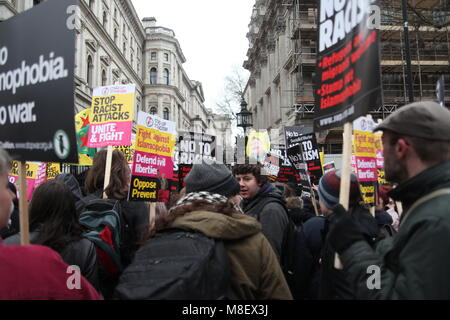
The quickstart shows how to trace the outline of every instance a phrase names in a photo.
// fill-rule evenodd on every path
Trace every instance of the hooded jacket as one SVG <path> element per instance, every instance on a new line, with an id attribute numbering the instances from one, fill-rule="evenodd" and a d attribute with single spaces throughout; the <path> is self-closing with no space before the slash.
<path id="1" fill-rule="evenodd" d="M 261 226 L 254 218 L 238 213 L 234 213 L 230 216 L 210 211 L 194 211 L 178 217 L 172 222 L 171 226 L 188 228 L 199 231 L 211 238 L 223 240 L 228 255 L 230 260 L 231 276 L 231 283 L 232 289 L 239 299 L 251 300 L 274 299 L 293 299 L 281 269 L 281 268 L 269 243 L 261 232 Z"/>
<path id="2" fill-rule="evenodd" d="M 390 197 L 398 201 L 402 201 L 404 211 L 400 223 L 399 231 L 393 237 L 381 240 L 374 250 L 366 241 L 357 241 L 341 253 L 341 260 L 350 278 L 350 282 L 354 284 L 357 298 L 364 299 L 450 299 L 450 235 L 450 214 L 449 209 L 450 195 L 441 195 L 425 202 L 417 207 L 411 212 L 407 213 L 412 204 L 420 198 L 434 191 L 444 188 L 450 188 L 450 161 L 445 161 L 423 171 L 417 175 L 400 184 L 390 193 Z M 376 286 L 374 269 L 378 273 L 378 290 L 369 290 L 367 283 Z M 373 279 L 368 279 L 368 269 L 372 266 L 371 273 Z"/>
<path id="3" fill-rule="evenodd" d="M 280 191 L 270 183 L 265 183 L 253 199 L 245 199 L 243 202 L 243 211 L 256 219 L 262 224 L 262 231 L 271 245 L 276 254 L 278 261 L 280 261 L 283 240 L 286 228 L 289 222 L 288 217 L 287 210 L 285 206 L 281 191 Z"/>

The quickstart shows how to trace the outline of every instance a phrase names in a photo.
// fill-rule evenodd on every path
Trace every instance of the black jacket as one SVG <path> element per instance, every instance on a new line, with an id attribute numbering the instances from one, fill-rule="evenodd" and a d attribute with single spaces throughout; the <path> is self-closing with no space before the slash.
<path id="1" fill-rule="evenodd" d="M 333 216 L 330 216 L 326 219 L 323 233 L 324 237 L 321 259 L 321 266 L 320 287 L 319 298 L 327 300 L 350 300 L 355 299 L 355 292 L 346 272 L 335 268 L 334 265 L 336 251 L 332 247 L 327 239 L 329 224 L 332 223 Z M 369 244 L 374 245 L 375 240 L 379 238 L 379 229 L 376 219 L 372 216 L 368 210 L 359 205 L 355 205 L 350 210 L 351 217 L 359 226 Z"/>
<path id="2" fill-rule="evenodd" d="M 268 240 L 276 254 L 279 261 L 281 256 L 282 246 L 285 231 L 289 221 L 286 207 L 285 207 L 281 192 L 270 183 L 266 183 L 261 188 L 257 195 L 250 200 L 246 199 L 243 202 L 243 211 L 247 214 L 257 219 L 262 224 L 262 231 Z"/>
<path id="3" fill-rule="evenodd" d="M 59 253 L 64 262 L 70 265 L 75 265 L 79 267 L 81 273 L 95 288 L 99 289 L 98 270 L 97 259 L 95 245 L 90 241 L 84 238 L 70 243 Z M 3 241 L 4 245 L 20 245 L 20 232 L 8 238 Z M 30 243 L 34 243 L 39 234 L 39 231 L 34 231 L 30 233 Z"/>

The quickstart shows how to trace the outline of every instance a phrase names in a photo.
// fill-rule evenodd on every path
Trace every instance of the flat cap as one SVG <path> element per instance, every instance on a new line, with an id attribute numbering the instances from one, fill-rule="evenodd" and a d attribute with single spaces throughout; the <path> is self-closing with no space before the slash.
<path id="1" fill-rule="evenodd" d="M 405 135 L 432 140 L 450 141 L 450 111 L 446 108 L 433 101 L 420 101 L 403 106 L 389 116 L 379 125 L 373 129 L 373 131 L 388 130 Z"/>

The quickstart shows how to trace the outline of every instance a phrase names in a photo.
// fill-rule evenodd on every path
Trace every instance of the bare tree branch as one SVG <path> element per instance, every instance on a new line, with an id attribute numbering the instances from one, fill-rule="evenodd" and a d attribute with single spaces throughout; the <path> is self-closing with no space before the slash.
<path id="1" fill-rule="evenodd" d="M 248 80 L 248 76 L 243 68 L 236 66 L 232 68 L 231 74 L 224 79 L 224 93 L 219 102 L 216 102 L 216 111 L 220 114 L 226 114 L 230 115 L 234 119 L 236 119 L 236 113 L 240 112 L 240 107 L 241 99 L 244 93 L 245 88 Z"/>

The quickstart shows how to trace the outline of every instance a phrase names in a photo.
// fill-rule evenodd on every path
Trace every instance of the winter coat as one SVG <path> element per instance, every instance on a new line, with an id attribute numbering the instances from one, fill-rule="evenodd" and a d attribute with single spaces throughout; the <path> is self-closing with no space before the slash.
<path id="1" fill-rule="evenodd" d="M 230 216 L 214 212 L 206 211 L 194 211 L 178 217 L 172 222 L 171 227 L 177 227 L 188 228 L 199 231 L 209 237 L 223 240 L 228 255 L 230 260 L 231 278 L 231 286 L 234 293 L 240 299 L 250 300 L 277 299 L 293 299 L 283 274 L 281 268 L 269 243 L 261 232 L 261 225 L 254 218 L 238 213 L 234 213 Z"/>
<path id="2" fill-rule="evenodd" d="M 68 299 L 77 300 L 87 299 L 92 300 L 98 300 L 100 297 L 92 285 L 82 276 L 80 276 L 80 287 L 70 288 L 67 283 L 74 284 L 77 282 L 74 273 L 56 252 L 47 247 L 35 245 L 19 246 L 5 246 L 0 243 L 0 300 L 8 299 L 15 300 L 31 299 L 36 300 L 64 300 Z M 73 281 L 69 278 L 73 277 Z"/>
<path id="3" fill-rule="evenodd" d="M 57 181 L 61 182 L 65 184 L 69 187 L 75 199 L 75 201 L 79 201 L 82 197 L 83 199 L 83 194 L 80 186 L 79 183 L 75 177 L 75 176 L 69 173 L 61 173 L 54 179 Z"/>
<path id="4" fill-rule="evenodd" d="M 392 237 L 380 241 L 374 249 L 364 241 L 358 241 L 342 252 L 341 257 L 342 262 L 356 293 L 358 299 L 450 299 L 450 199 L 450 195 L 444 195 L 431 199 L 417 207 L 412 212 L 405 214 L 416 200 L 439 189 L 450 187 L 450 161 L 446 161 L 427 169 L 400 184 L 388 194 L 395 200 L 402 202 L 404 211 L 400 223 L 399 231 Z M 377 290 L 369 290 L 367 284 L 368 268 L 372 266 L 379 267 L 380 282 Z M 372 280 L 371 285 L 376 285 L 376 279 Z M 373 270 L 371 275 L 375 275 Z"/>
<path id="5" fill-rule="evenodd" d="M 79 240 L 69 243 L 60 253 L 62 259 L 69 265 L 75 265 L 79 267 L 81 273 L 93 286 L 97 288 L 99 287 L 98 272 L 97 258 L 95 245 L 87 239 L 83 238 Z M 3 240 L 4 245 L 20 245 L 20 233 Z M 30 242 L 33 244 L 39 235 L 39 231 L 30 232 Z"/>
<path id="6" fill-rule="evenodd" d="M 325 300 L 350 300 L 355 299 L 355 292 L 347 273 L 334 267 L 335 257 L 336 252 L 330 243 L 327 238 L 329 226 L 334 216 L 329 216 L 325 221 L 323 233 L 324 238 L 321 255 L 321 266 L 319 298 Z M 357 224 L 367 240 L 373 245 L 374 241 L 379 238 L 380 233 L 376 219 L 373 217 L 367 209 L 357 204 L 349 209 L 352 220 Z"/>
<path id="7" fill-rule="evenodd" d="M 281 192 L 270 183 L 265 183 L 255 197 L 251 199 L 244 199 L 242 202 L 242 207 L 244 212 L 258 220 L 262 226 L 262 231 L 271 245 L 276 254 L 279 262 L 280 260 L 283 240 L 286 228 L 289 222 L 287 212 Z"/>
<path id="8" fill-rule="evenodd" d="M 311 265 L 309 273 L 306 277 L 306 283 L 303 289 L 303 299 L 309 299 L 316 300 L 319 298 L 320 282 L 320 262 L 323 243 L 323 235 L 325 227 L 326 218 L 323 216 L 314 216 L 303 224 L 303 232 L 305 240 L 307 253 L 302 253 L 306 257 L 305 260 L 308 260 L 308 253 L 311 260 Z"/>

